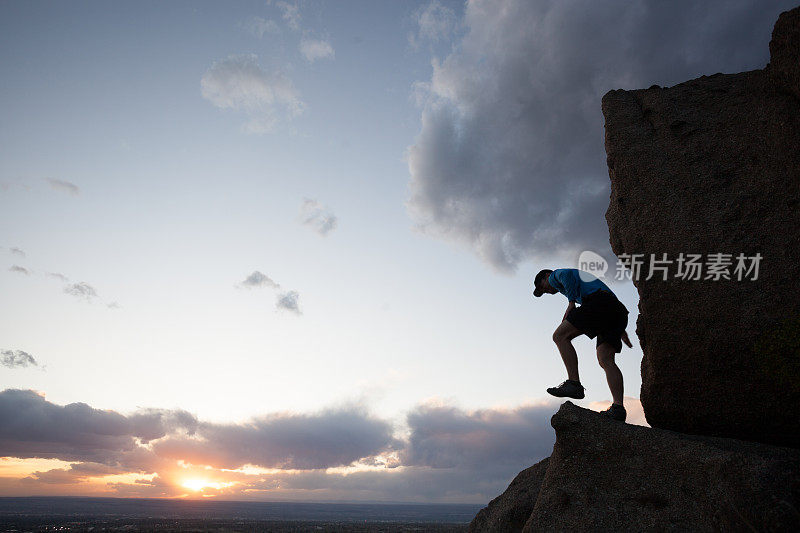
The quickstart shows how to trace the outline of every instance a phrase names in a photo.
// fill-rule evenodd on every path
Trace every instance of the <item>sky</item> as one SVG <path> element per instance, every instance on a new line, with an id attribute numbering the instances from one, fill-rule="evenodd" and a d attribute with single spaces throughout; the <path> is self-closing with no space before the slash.
<path id="1" fill-rule="evenodd" d="M 488 1 L 328 2 L 263 0 L 248 2 L 69 2 L 5 1 L 0 7 L 0 293 L 0 495 L 94 495 L 272 500 L 452 502 L 484 503 L 500 493 L 517 472 L 550 454 L 555 437 L 548 421 L 560 404 L 544 392 L 567 377 L 551 337 L 568 303 L 561 295 L 531 296 L 533 276 L 542 268 L 576 267 L 580 252 L 594 251 L 610 263 L 606 281 L 630 311 L 628 330 L 635 346 L 616 356 L 625 378 L 629 422 L 645 423 L 638 400 L 642 351 L 634 334 L 639 296 L 629 281 L 617 281 L 604 214 L 610 197 L 599 99 L 609 90 L 669 86 L 706 74 L 764 68 L 773 21 L 793 2 L 744 0 L 696 2 L 616 1 Z M 587 399 L 575 403 L 598 411 L 611 400 L 590 339 L 575 339 Z"/>

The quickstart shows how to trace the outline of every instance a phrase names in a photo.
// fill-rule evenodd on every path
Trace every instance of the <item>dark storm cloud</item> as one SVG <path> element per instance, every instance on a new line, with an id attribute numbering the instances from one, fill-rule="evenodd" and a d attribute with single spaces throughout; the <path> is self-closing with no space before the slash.
<path id="1" fill-rule="evenodd" d="M 510 464 L 515 466 L 530 464 L 550 454 L 555 439 L 549 420 L 556 408 L 551 404 L 540 405 L 522 406 L 512 409 L 486 409 L 469 412 L 450 406 L 420 406 L 408 414 L 407 420 L 411 433 L 408 444 L 401 457 L 402 464 L 410 466 L 428 466 L 434 468 L 450 468 L 483 469 L 487 464 L 495 468 Z"/>
<path id="2" fill-rule="evenodd" d="M 468 2 L 464 20 L 466 34 L 443 61 L 434 60 L 432 81 L 419 87 L 424 99 L 421 131 L 407 155 L 411 177 L 408 210 L 422 231 L 470 245 L 482 258 L 501 271 L 513 271 L 521 261 L 532 258 L 574 257 L 585 248 L 608 254 L 608 235 L 604 214 L 608 204 L 609 186 L 603 143 L 603 124 L 599 101 L 607 90 L 645 88 L 653 84 L 671 85 L 706 74 L 763 68 L 768 60 L 768 44 L 773 23 L 781 12 L 797 2 L 752 0 L 695 2 L 617 1 L 579 1 L 477 0 Z"/>
<path id="3" fill-rule="evenodd" d="M 239 284 L 239 286 L 247 288 L 263 287 L 276 288 L 281 287 L 269 277 L 259 271 L 255 271 Z"/>
<path id="4" fill-rule="evenodd" d="M 278 310 L 284 310 L 300 315 L 302 313 L 299 307 L 299 293 L 295 291 L 286 291 L 288 292 L 278 293 L 276 301 L 276 306 Z"/>
<path id="5" fill-rule="evenodd" d="M 142 465 L 153 462 L 149 451 L 138 444 L 153 441 L 153 449 L 159 456 L 228 468 L 236 468 L 248 463 L 269 467 L 294 468 L 321 468 L 344 465 L 398 446 L 392 435 L 393 429 L 389 422 L 372 416 L 359 406 L 328 410 L 315 414 L 275 414 L 263 416 L 244 424 L 223 424 L 201 423 L 190 413 L 179 410 L 144 409 L 128 416 L 112 411 L 95 409 L 83 403 L 74 403 L 59 407 L 33 391 L 8 389 L 0 393 L 0 456 L 28 458 L 34 457 L 98 463 L 108 465 Z"/>
<path id="6" fill-rule="evenodd" d="M 0 365 L 10 368 L 23 368 L 31 366 L 38 366 L 38 363 L 32 355 L 22 350 L 0 350 Z"/>
<path id="7" fill-rule="evenodd" d="M 202 424 L 197 431 L 202 440 L 189 437 L 174 437 L 154 443 L 154 450 L 158 455 L 216 467 L 234 469 L 249 464 L 270 468 L 311 469 L 347 465 L 362 458 L 377 454 L 395 445 L 391 423 L 371 416 L 358 407 L 324 411 L 318 414 L 288 414 L 272 415 L 256 419 L 247 424 Z"/>
<path id="8" fill-rule="evenodd" d="M 183 410 L 169 410 L 148 408 L 140 410 L 127 417 L 131 425 L 131 433 L 145 443 L 162 437 L 179 429 L 190 435 L 195 433 L 199 423 L 195 416 Z"/>
<path id="9" fill-rule="evenodd" d="M 0 456 L 51 458 L 69 461 L 83 461 L 107 464 L 135 464 L 145 458 L 136 455 L 142 451 L 135 440 L 147 441 L 180 431 L 193 431 L 197 423 L 191 415 L 182 411 L 144 410 L 127 417 L 113 411 L 95 409 L 82 402 L 60 406 L 52 403 L 33 391 L 8 389 L 0 393 Z"/>
<path id="10" fill-rule="evenodd" d="M 117 412 L 94 409 L 83 403 L 75 403 L 59 407 L 32 391 L 8 389 L 0 393 L 0 456 L 53 458 L 78 461 L 105 462 L 121 451 L 132 450 L 135 445 L 128 420 Z"/>
<path id="11" fill-rule="evenodd" d="M 52 189 L 57 191 L 66 193 L 74 196 L 79 194 L 80 190 L 78 186 L 70 182 L 62 180 L 54 179 L 46 179 Z"/>

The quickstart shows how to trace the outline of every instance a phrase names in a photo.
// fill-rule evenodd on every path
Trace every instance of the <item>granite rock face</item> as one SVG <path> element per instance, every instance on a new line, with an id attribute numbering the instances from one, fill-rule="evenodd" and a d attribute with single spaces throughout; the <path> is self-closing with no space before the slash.
<path id="1" fill-rule="evenodd" d="M 530 517 L 539 494 L 540 488 L 549 463 L 548 457 L 538 463 L 520 472 L 511 483 L 505 492 L 490 502 L 487 507 L 481 510 L 472 521 L 469 528 L 469 532 L 502 533 L 513 531 L 521 531 Z"/>
<path id="2" fill-rule="evenodd" d="M 689 436 L 666 430 L 624 424 L 566 402 L 551 420 L 556 432 L 556 443 L 551 457 L 520 474 L 507 491 L 478 514 L 470 526 L 471 531 L 698 531 L 797 531 L 800 526 L 800 476 L 800 450 L 715 437 Z M 530 507 L 530 500 L 536 500 L 524 526 L 520 528 L 519 516 Z"/>
<path id="3" fill-rule="evenodd" d="M 800 98 L 800 9 L 796 8 L 781 14 L 774 28 L 772 39 L 769 45 L 771 60 L 766 70 L 778 87 Z"/>
<path id="4" fill-rule="evenodd" d="M 614 254 L 641 254 L 644 262 L 639 279 L 633 279 L 640 296 L 637 332 L 643 349 L 641 402 L 650 425 L 686 433 L 730 437 L 800 447 L 800 201 L 800 7 L 779 16 L 770 44 L 771 62 L 766 69 L 735 74 L 706 76 L 671 87 L 630 91 L 612 90 L 602 98 L 607 158 L 612 194 L 606 217 Z M 700 254 L 703 268 L 700 280 L 679 279 L 677 261 L 681 254 Z M 729 279 L 714 280 L 706 266 L 719 254 L 730 254 Z M 647 280 L 650 256 L 662 259 L 672 260 L 666 278 L 660 271 Z M 753 266 L 753 257 L 760 253 L 758 276 L 742 271 L 741 281 L 735 271 L 740 253 L 747 269 Z"/>

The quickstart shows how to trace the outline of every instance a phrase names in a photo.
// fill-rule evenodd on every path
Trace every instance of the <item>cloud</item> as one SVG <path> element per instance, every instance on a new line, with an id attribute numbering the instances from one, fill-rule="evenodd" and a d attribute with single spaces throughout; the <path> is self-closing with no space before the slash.
<path id="1" fill-rule="evenodd" d="M 31 273 L 29 270 L 23 267 L 16 265 L 12 265 L 9 269 L 10 272 L 14 272 L 19 273 L 25 275 L 30 275 Z"/>
<path id="2" fill-rule="evenodd" d="M 9 250 L 12 254 L 22 256 L 20 257 L 25 257 L 25 255 L 26 255 L 24 251 L 17 247 L 10 247 Z"/>
<path id="3" fill-rule="evenodd" d="M 299 300 L 300 294 L 296 291 L 291 290 L 289 291 L 281 291 L 276 294 L 276 309 L 281 310 L 288 311 L 298 315 L 302 315 L 299 305 Z M 266 287 L 277 290 L 281 290 L 281 286 L 269 277 L 259 271 L 253 271 L 246 279 L 235 286 L 242 287 L 250 289 L 260 287 Z"/>
<path id="4" fill-rule="evenodd" d="M 125 469 L 110 466 L 99 463 L 74 463 L 68 468 L 63 468 L 53 469 L 46 471 L 35 471 L 29 476 L 21 480 L 26 483 L 65 484 L 83 483 L 87 482 L 89 478 L 116 474 L 125 473 Z"/>
<path id="5" fill-rule="evenodd" d="M 650 427 L 647 422 L 640 399 L 626 396 L 624 398 L 624 404 L 627 414 L 626 423 L 641 426 Z M 589 403 L 588 408 L 597 411 L 602 411 L 607 409 L 611 403 L 610 401 L 597 401 Z"/>
<path id="6" fill-rule="evenodd" d="M 218 468 L 236 469 L 248 464 L 268 468 L 295 469 L 317 469 L 348 465 L 364 457 L 372 456 L 393 448 L 397 444 L 392 435 L 392 427 L 389 422 L 371 416 L 361 407 L 349 407 L 324 411 L 317 414 L 278 414 L 257 418 L 246 424 L 201 424 L 197 430 L 202 440 L 190 437 L 175 437 L 159 441 L 152 446 L 159 456 L 183 460 L 199 465 L 208 465 Z"/>
<path id="7" fill-rule="evenodd" d="M 307 61 L 312 63 L 317 60 L 322 59 L 335 58 L 335 51 L 329 42 L 324 40 L 312 39 L 303 38 L 300 43 L 300 49 L 301 53 Z"/>
<path id="8" fill-rule="evenodd" d="M 90 301 L 98 296 L 96 290 L 91 286 L 85 282 L 80 282 L 69 285 L 64 288 L 64 292 L 78 298 L 84 298 L 88 301 Z"/>
<path id="9" fill-rule="evenodd" d="M 62 180 L 52 179 L 48 178 L 47 181 L 52 189 L 57 191 L 66 193 L 75 196 L 79 194 L 80 190 L 78 186 L 70 182 Z"/>
<path id="10" fill-rule="evenodd" d="M 151 451 L 139 444 L 171 434 L 191 433 L 197 426 L 196 418 L 184 411 L 144 410 L 127 417 L 114 411 L 94 409 L 83 402 L 60 406 L 52 403 L 33 391 L 8 389 L 0 393 L 0 456 L 26 458 L 44 458 L 97 463 L 124 468 L 129 472 L 149 471 L 162 463 Z"/>
<path id="11" fill-rule="evenodd" d="M 653 84 L 670 85 L 705 74 L 761 68 L 767 63 L 771 28 L 779 12 L 797 2 L 744 0 L 739 2 L 599 2 L 507 0 L 501 4 L 488 0 L 467 1 L 463 24 L 465 32 L 445 59 L 432 61 L 433 73 L 429 82 L 416 85 L 425 90 L 419 135 L 407 152 L 411 189 L 406 208 L 420 230 L 434 236 L 463 243 L 498 271 L 513 272 L 521 261 L 538 258 L 574 257 L 585 248 L 608 254 L 608 233 L 604 218 L 610 190 L 605 159 L 600 98 L 610 89 L 647 87 Z M 432 36 L 440 25 L 430 22 Z"/>
<path id="12" fill-rule="evenodd" d="M 335 214 L 331 210 L 315 200 L 306 198 L 301 205 L 300 210 L 300 220 L 302 224 L 310 227 L 320 235 L 325 236 L 337 227 L 338 220 Z"/>
<path id="13" fill-rule="evenodd" d="M 275 282 L 269 277 L 259 271 L 254 271 L 244 280 L 237 286 L 248 288 L 265 287 L 276 289 L 281 287 Z"/>
<path id="14" fill-rule="evenodd" d="M 442 41 L 450 38 L 458 23 L 454 10 L 441 4 L 439 1 L 435 0 L 427 5 L 420 6 L 413 14 L 412 17 L 417 26 L 417 32 L 409 34 L 408 39 L 412 47 L 417 48 L 423 41 L 436 42 Z"/>
<path id="15" fill-rule="evenodd" d="M 277 121 L 277 117 L 281 114 L 289 119 L 302 113 L 304 106 L 290 79 L 279 70 L 267 71 L 259 66 L 257 55 L 233 55 L 223 60 L 215 62 L 202 77 L 201 82 L 202 96 L 217 107 L 243 112 L 248 118 L 248 122 L 244 125 L 246 131 L 253 133 L 263 133 L 271 130 Z"/>
<path id="16" fill-rule="evenodd" d="M 299 6 L 297 4 L 284 1 L 280 1 L 275 4 L 282 12 L 283 19 L 285 20 L 290 28 L 294 30 L 299 30 L 301 17 L 299 10 Z"/>
<path id="17" fill-rule="evenodd" d="M 402 456 L 402 464 L 438 468 L 456 468 L 481 469 L 487 464 L 509 475 L 518 470 L 520 466 L 530 464 L 550 454 L 555 440 L 554 434 L 550 426 L 550 418 L 557 407 L 552 403 L 546 404 L 521 406 L 513 409 L 487 409 L 467 411 L 448 405 L 421 405 L 407 415 L 407 422 L 411 432 L 408 445 Z M 502 469 L 504 465 L 512 468 Z"/>
<path id="18" fill-rule="evenodd" d="M 33 391 L 7 390 L 0 392 L 0 457 L 59 459 L 73 464 L 63 467 L 34 471 L 19 480 L 27 485 L 60 485 L 63 492 L 71 490 L 70 485 L 95 485 L 98 496 L 112 489 L 119 496 L 177 496 L 188 493 L 183 484 L 188 479 L 205 479 L 214 485 L 200 491 L 206 496 L 216 495 L 234 499 L 301 499 L 411 501 L 485 501 L 501 492 L 516 473 L 550 453 L 555 436 L 547 421 L 558 405 L 535 405 L 468 411 L 445 404 L 421 404 L 407 414 L 407 435 L 401 438 L 392 421 L 371 415 L 364 404 L 352 404 L 311 413 L 269 413 L 241 423 L 204 422 L 183 410 L 142 409 L 128 415 L 79 403 L 58 406 Z M 107 475 L 136 474 L 143 476 L 132 482 L 97 483 Z"/>
<path id="19" fill-rule="evenodd" d="M 269 33 L 276 33 L 280 32 L 280 29 L 275 21 L 255 16 L 247 20 L 243 25 L 246 31 L 258 38 L 263 38 L 264 34 Z"/>
<path id="20" fill-rule="evenodd" d="M 288 291 L 277 294 L 276 307 L 279 310 L 285 310 L 299 315 L 303 314 L 299 308 L 299 293 L 295 291 Z"/>
<path id="21" fill-rule="evenodd" d="M 69 282 L 69 278 L 64 275 L 60 273 L 58 273 L 48 272 L 47 275 L 54 278 L 64 282 Z"/>
<path id="22" fill-rule="evenodd" d="M 115 412 L 94 409 L 83 403 L 77 403 L 61 406 L 50 403 L 33 391 L 8 389 L 0 393 L 0 456 L 27 458 L 55 458 L 70 461 L 83 461 L 107 463 L 123 452 L 133 450 L 136 446 L 130 423 L 125 417 Z"/>
<path id="23" fill-rule="evenodd" d="M 21 350 L 0 350 L 0 365 L 10 368 L 25 368 L 31 366 L 39 366 L 35 358 L 30 354 Z"/>

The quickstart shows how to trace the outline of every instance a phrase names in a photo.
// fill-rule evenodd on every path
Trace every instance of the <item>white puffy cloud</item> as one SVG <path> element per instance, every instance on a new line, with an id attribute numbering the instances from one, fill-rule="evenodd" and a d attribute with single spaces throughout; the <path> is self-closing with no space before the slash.
<path id="1" fill-rule="evenodd" d="M 338 221 L 337 217 L 330 209 L 314 199 L 305 198 L 300 208 L 300 219 L 301 223 L 311 228 L 320 235 L 326 236 L 337 227 Z"/>
<path id="2" fill-rule="evenodd" d="M 9 368 L 23 368 L 31 366 L 38 366 L 38 363 L 32 355 L 22 350 L 0 350 L 0 365 Z"/>
<path id="3" fill-rule="evenodd" d="M 85 282 L 81 282 L 77 283 L 71 284 L 64 288 L 64 292 L 67 294 L 90 301 L 98 296 L 96 290 L 92 286 Z"/>
<path id="4" fill-rule="evenodd" d="M 266 287 L 279 289 L 280 285 L 275 282 L 268 276 L 256 270 L 248 276 L 238 285 L 247 288 Z"/>
<path id="5" fill-rule="evenodd" d="M 608 232 L 604 217 L 610 191 L 604 149 L 600 99 L 607 90 L 674 84 L 705 74 L 762 68 L 767 63 L 770 32 L 778 13 L 795 2 L 748 0 L 736 2 L 646 2 L 551 0 L 469 0 L 463 20 L 464 33 L 446 58 L 432 61 L 433 73 L 430 81 L 415 86 L 423 101 L 421 132 L 407 152 L 410 175 L 410 197 L 406 207 L 421 231 L 465 244 L 499 271 L 513 271 L 521 261 L 534 258 L 575 258 L 580 250 L 591 249 L 609 256 Z"/>
<path id="6" fill-rule="evenodd" d="M 300 43 L 300 52 L 308 62 L 314 63 L 313 62 L 320 59 L 331 59 L 335 57 L 335 52 L 332 46 L 328 41 L 324 40 L 307 38 L 303 38 Z"/>
<path id="7" fill-rule="evenodd" d="M 279 310 L 284 310 L 299 315 L 302 313 L 299 307 L 299 293 L 296 291 L 287 291 L 278 294 L 276 300 L 276 308 Z"/>
<path id="8" fill-rule="evenodd" d="M 271 130 L 280 116 L 291 118 L 303 113 L 304 105 L 288 76 L 276 69 L 267 71 L 260 66 L 256 55 L 233 55 L 223 60 L 214 62 L 201 79 L 202 96 L 218 108 L 240 111 L 249 118 L 244 126 L 245 130 L 252 133 L 263 133 Z"/>
<path id="9" fill-rule="evenodd" d="M 256 270 L 235 286 L 250 289 L 261 287 L 265 287 L 276 290 L 276 299 L 275 303 L 276 309 L 290 312 L 298 315 L 302 315 L 299 305 L 299 300 L 300 296 L 298 292 L 293 290 L 281 290 L 281 285 L 274 281 L 268 276 L 257 270 Z"/>

